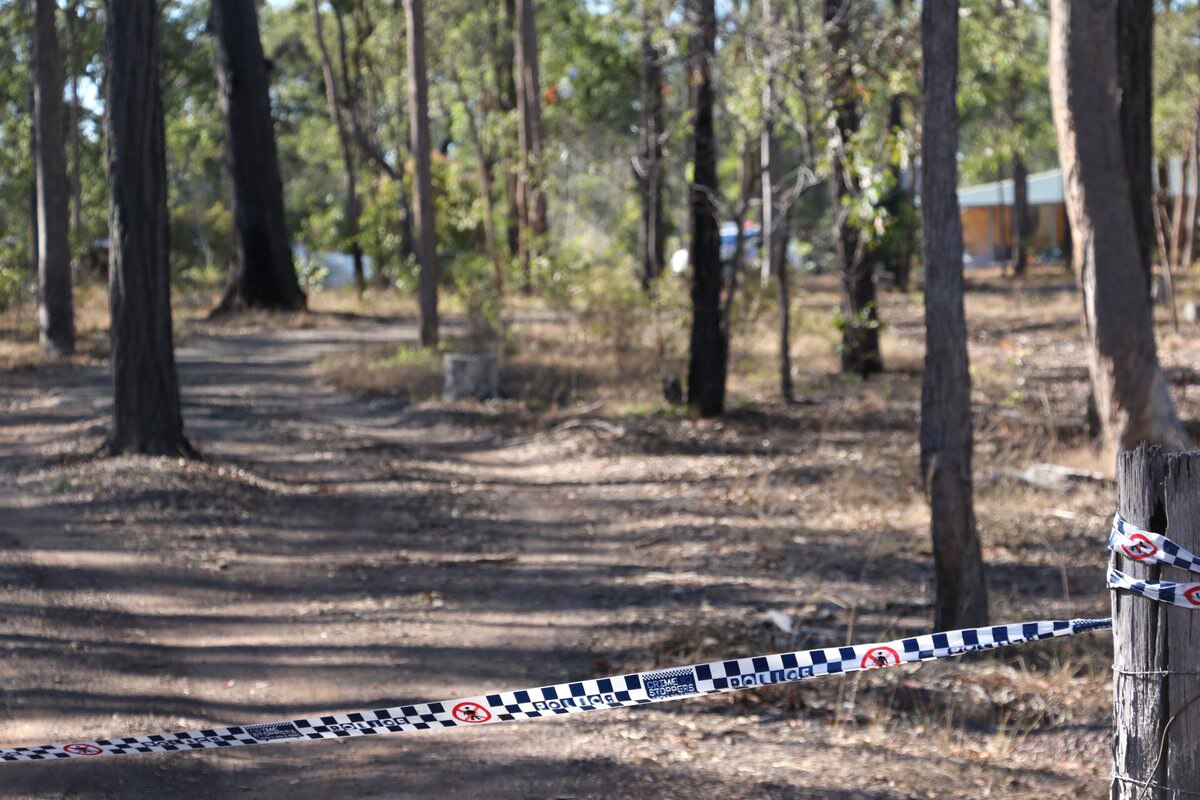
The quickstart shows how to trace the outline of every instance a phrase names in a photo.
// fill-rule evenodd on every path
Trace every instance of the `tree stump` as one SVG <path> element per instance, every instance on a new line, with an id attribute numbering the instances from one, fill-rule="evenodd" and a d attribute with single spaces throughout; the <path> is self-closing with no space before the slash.
<path id="1" fill-rule="evenodd" d="M 499 389 L 498 361 L 495 353 L 476 354 L 446 353 L 443 357 L 443 369 L 444 383 L 442 395 L 444 400 L 456 400 L 470 397 L 481 400 L 498 397 Z"/>
<path id="2" fill-rule="evenodd" d="M 1114 769 L 1110 795 L 1113 800 L 1172 800 L 1180 796 L 1193 796 L 1200 787 L 1200 636 L 1200 611 L 1156 602 L 1118 590 L 1112 594 L 1114 629 Z M 1143 529 L 1162 534 L 1193 553 L 1200 549 L 1200 452 L 1163 454 L 1159 448 L 1142 445 L 1134 452 L 1121 452 L 1118 461 L 1118 507 L 1123 519 Z M 1200 576 L 1169 565 L 1147 565 L 1113 553 L 1114 566 L 1137 580 L 1198 582 Z"/>

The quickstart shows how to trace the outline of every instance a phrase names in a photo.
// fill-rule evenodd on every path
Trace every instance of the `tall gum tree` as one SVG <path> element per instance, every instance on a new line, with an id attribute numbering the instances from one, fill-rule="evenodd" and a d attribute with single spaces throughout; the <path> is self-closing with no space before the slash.
<path id="1" fill-rule="evenodd" d="M 717 149 L 714 122 L 715 93 L 713 78 L 713 67 L 717 26 L 714 0 L 689 0 L 687 7 L 689 22 L 694 28 L 690 50 L 694 103 L 692 148 L 693 154 L 693 176 L 689 191 L 691 234 L 690 258 L 692 271 L 691 295 L 693 316 L 691 329 L 687 395 L 688 406 L 701 416 L 710 417 L 723 414 L 728 356 L 728 339 L 725 333 L 721 302 L 723 280 L 719 256 Z"/>
<path id="2" fill-rule="evenodd" d="M 108 452 L 175 456 L 196 454 L 184 436 L 173 344 L 169 290 L 167 191 L 163 110 L 159 81 L 158 0 L 106 0 L 106 36 L 105 117 L 109 202 L 111 343 L 114 393 L 113 427 L 107 442 Z"/>
<path id="3" fill-rule="evenodd" d="M 286 229 L 281 181 L 270 104 L 268 71 L 262 48 L 255 5 L 241 0 L 213 0 L 209 25 L 215 37 L 219 97 L 225 123 L 226 155 L 233 186 L 231 205 L 235 259 L 229 282 L 218 311 L 240 308 L 262 308 L 292 311 L 303 309 L 307 303 L 296 276 Z"/>
<path id="4" fill-rule="evenodd" d="M 1051 0 L 1050 61 L 1052 108 L 1064 178 L 1064 188 L 1073 244 L 1073 262 L 1083 297 L 1083 317 L 1088 337 L 1089 371 L 1107 453 L 1136 448 L 1143 440 L 1170 450 L 1184 450 L 1188 444 L 1158 360 L 1143 250 L 1139 237 L 1122 139 L 1121 90 L 1119 82 L 1117 0 Z"/>
<path id="5" fill-rule="evenodd" d="M 412 149 L 414 161 L 414 206 L 417 235 L 416 249 L 419 267 L 420 340 L 423 347 L 435 347 L 438 342 L 438 269 L 432 184 L 428 106 L 428 90 L 425 53 L 425 27 L 424 0 L 405 0 L 409 95 L 408 102 Z"/>
<path id="6" fill-rule="evenodd" d="M 922 11 L 923 92 L 922 207 L 924 234 L 926 351 L 921 402 L 920 461 L 925 491 L 931 507 L 931 527 L 936 578 L 935 629 L 944 629 L 987 625 L 987 592 L 972 498 L 972 426 L 966 328 L 963 300 L 962 233 L 957 196 L 958 112 L 956 102 L 958 62 L 958 0 L 924 0 Z"/>
<path id="7" fill-rule="evenodd" d="M 346 110 L 354 106 L 354 98 L 345 97 L 351 81 L 348 73 L 344 24 L 341 9 L 336 3 L 332 4 L 337 29 L 343 88 L 339 91 L 338 78 L 325 37 L 322 0 L 311 0 L 315 37 L 320 55 L 328 109 L 335 127 L 344 170 L 343 222 L 345 235 L 350 245 L 354 268 L 356 287 L 360 295 L 366 290 L 363 247 L 360 240 L 361 216 L 361 203 L 359 198 L 357 168 L 351 134 L 351 126 L 348 121 Z"/>
<path id="8" fill-rule="evenodd" d="M 75 336 L 70 261 L 69 228 L 69 186 L 67 178 L 63 112 L 64 71 L 56 31 L 57 4 L 52 0 L 34 0 L 33 48 L 34 144 L 36 183 L 36 241 L 38 272 L 38 315 L 40 344 L 45 351 L 60 356 L 73 354 L 75 347 Z"/>
<path id="9" fill-rule="evenodd" d="M 664 115 L 662 62 L 664 55 L 662 48 L 653 43 L 650 13 L 643 2 L 641 45 L 641 123 L 639 131 L 639 156 L 634 168 L 641 199 L 641 213 L 638 248 L 642 287 L 647 291 L 661 273 L 665 259 L 663 192 L 665 175 L 663 163 Z"/>
<path id="10" fill-rule="evenodd" d="M 518 140 L 521 159 L 516 197 L 519 217 L 519 258 L 524 277 L 524 290 L 531 293 L 533 287 L 532 260 L 548 228 L 546 195 L 540 182 L 543 145 L 542 120 L 540 98 L 540 79 L 535 0 L 516 0 L 515 59 L 518 120 Z"/>
<path id="11" fill-rule="evenodd" d="M 866 378 L 883 370 L 879 339 L 879 321 L 872 261 L 864 257 L 864 243 L 862 234 L 850 208 L 859 192 L 850 159 L 850 149 L 862 123 L 851 53 L 853 49 L 854 19 L 857 12 L 854 0 L 823 0 L 828 50 L 828 78 L 832 102 L 830 128 L 833 140 L 829 186 L 830 202 L 835 218 L 835 250 L 842 277 L 842 327 L 841 364 L 843 372 L 856 373 Z"/>

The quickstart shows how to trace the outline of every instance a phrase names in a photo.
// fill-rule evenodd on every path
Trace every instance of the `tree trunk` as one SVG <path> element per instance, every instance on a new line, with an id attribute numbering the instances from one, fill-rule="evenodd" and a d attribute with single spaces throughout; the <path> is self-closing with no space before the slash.
<path id="1" fill-rule="evenodd" d="M 890 168 L 893 184 L 882 205 L 888 215 L 888 226 L 886 250 L 886 260 L 882 265 L 883 269 L 891 275 L 893 287 L 901 293 L 907 293 L 909 289 L 912 259 L 915 248 L 915 226 L 912 220 L 914 214 L 912 195 L 902 185 L 903 176 L 900 163 L 896 162 Z M 889 101 L 889 131 L 896 132 L 903 128 L 903 97 L 895 94 Z"/>
<path id="2" fill-rule="evenodd" d="M 1114 758 L 1110 796 L 1114 800 L 1171 800 L 1181 795 L 1173 789 L 1183 789 L 1186 794 L 1200 784 L 1200 762 L 1194 742 L 1200 733 L 1200 703 L 1196 703 L 1198 680 L 1194 659 L 1195 643 L 1200 637 L 1200 617 L 1193 611 L 1119 591 L 1112 593 L 1114 656 Z M 1158 447 L 1144 447 L 1121 453 L 1118 460 L 1118 509 L 1123 519 L 1141 529 L 1163 534 L 1182 547 L 1196 553 L 1200 545 L 1200 453 L 1162 454 Z M 1137 580 L 1195 581 L 1195 574 L 1169 565 L 1149 565 L 1114 553 L 1113 566 Z"/>
<path id="3" fill-rule="evenodd" d="M 435 347 L 438 342 L 438 289 L 439 271 L 432 191 L 431 156 L 428 109 L 428 89 L 425 56 L 425 35 L 424 0 L 405 0 L 408 62 L 409 95 L 408 100 L 412 148 L 415 166 L 414 183 L 414 204 L 419 270 L 420 340 L 423 347 Z"/>
<path id="4" fill-rule="evenodd" d="M 663 184 L 664 172 L 662 167 L 664 127 L 662 92 L 663 86 L 660 62 L 663 56 L 661 49 L 652 43 L 648 17 L 643 22 L 642 55 L 642 117 L 640 135 L 640 163 L 636 171 L 641 192 L 642 212 L 639 242 L 639 256 L 643 289 L 648 290 L 661 273 L 664 265 L 663 217 Z"/>
<path id="5" fill-rule="evenodd" d="M 484 143 L 483 136 L 458 72 L 453 66 L 449 72 L 468 125 L 468 132 L 477 160 L 481 195 L 484 202 L 484 219 L 485 243 L 489 259 L 493 268 L 493 287 L 498 295 L 503 295 L 505 286 L 504 265 L 500 252 L 498 237 L 495 225 L 495 183 L 493 169 L 493 161 Z"/>
<path id="6" fill-rule="evenodd" d="M 893 185 L 883 201 L 882 205 L 888 216 L 884 250 L 885 258 L 880 267 L 891 276 L 893 289 L 906 294 L 909 290 L 912 259 L 916 248 L 915 240 L 916 226 L 914 221 L 915 210 L 911 193 L 903 187 L 902 160 L 894 157 L 889 168 Z M 897 91 L 889 97 L 888 132 L 896 138 L 904 129 L 904 113 L 905 95 Z M 893 16 L 897 24 L 902 24 L 905 13 L 905 0 L 892 0 Z"/>
<path id="7" fill-rule="evenodd" d="M 66 9 L 66 29 L 68 40 L 68 52 L 71 96 L 70 127 L 72 158 L 71 193 L 72 197 L 71 228 L 76 249 L 85 247 L 82 217 L 82 182 L 81 178 L 82 138 L 80 127 L 80 115 L 79 80 L 82 70 L 80 63 L 79 45 L 76 34 L 76 26 L 78 19 L 78 2 L 71 0 Z"/>
<path id="8" fill-rule="evenodd" d="M 1028 261 L 1027 247 L 1030 236 L 1030 216 L 1028 200 L 1028 176 L 1024 158 L 1019 154 L 1015 154 L 1012 163 L 1012 174 L 1014 197 L 1012 212 L 1012 221 L 1013 251 L 1011 261 L 1013 275 L 1019 277 L 1025 274 Z"/>
<path id="9" fill-rule="evenodd" d="M 723 280 L 719 255 L 720 248 L 718 206 L 717 152 L 714 125 L 714 90 L 712 69 L 715 58 L 716 19 L 714 0 L 688 0 L 687 15 L 695 28 L 690 47 L 694 90 L 693 180 L 689 190 L 692 241 L 690 252 L 693 273 L 691 291 L 693 314 L 691 334 L 687 401 L 690 408 L 701 416 L 710 417 L 723 413 L 728 353 L 728 341 L 722 323 L 721 293 Z"/>
<path id="10" fill-rule="evenodd" d="M 33 51 L 34 123 L 37 214 L 38 305 L 39 336 L 42 349 L 58 357 L 74 353 L 75 337 L 70 264 L 69 226 L 69 191 L 64 140 L 63 105 L 64 72 L 56 34 L 56 3 L 52 0 L 34 0 Z"/>
<path id="11" fill-rule="evenodd" d="M 349 135 L 340 100 L 332 61 L 324 36 L 322 12 L 320 8 L 321 0 L 312 0 L 316 38 L 322 61 L 327 103 L 337 133 L 345 174 L 345 185 L 343 206 L 344 230 L 351 247 L 357 292 L 361 295 L 365 292 L 365 272 L 362 247 L 359 240 L 360 226 L 360 210 L 357 189 L 356 167 Z"/>
<path id="12" fill-rule="evenodd" d="M 1195 227 L 1198 199 L 1200 192 L 1200 109 L 1196 109 L 1193 116 L 1193 134 L 1189 141 L 1187 155 L 1193 166 L 1196 177 L 1197 191 L 1187 190 L 1187 181 L 1183 183 L 1184 188 L 1181 193 L 1186 197 L 1184 217 L 1182 250 L 1177 267 L 1180 273 L 1190 270 L 1194 249 L 1196 231 Z M 1172 296 L 1172 313 L 1175 309 L 1174 299 Z"/>
<path id="13" fill-rule="evenodd" d="M 509 112 L 517 108 L 516 68 L 515 63 L 516 0 L 501 0 L 503 5 L 502 30 L 498 39 L 496 74 L 495 79 L 497 86 L 499 106 L 502 111 Z M 521 208 L 518 198 L 520 184 L 518 176 L 520 156 L 518 154 L 516 165 L 507 165 L 504 170 L 505 195 L 507 209 L 506 240 L 510 264 L 519 257 L 520 246 Z"/>
<path id="14" fill-rule="evenodd" d="M 768 287 L 772 269 L 775 262 L 775 249 L 778 205 L 776 191 L 779 167 L 775 145 L 774 126 L 775 103 L 774 92 L 775 67 L 773 37 L 777 21 L 774 17 L 771 0 L 762 0 L 761 19 L 764 80 L 761 103 L 760 160 L 760 178 L 762 203 L 761 220 L 761 242 L 763 254 L 760 273 L 760 282 L 763 289 Z"/>
<path id="15" fill-rule="evenodd" d="M 516 0 L 498 0 L 503 6 L 501 17 L 503 30 L 493 41 L 493 51 L 496 55 L 496 61 L 494 78 L 500 108 L 505 111 L 510 111 L 516 108 L 517 100 L 517 92 L 515 76 L 515 60 L 514 37 L 516 13 Z"/>
<path id="16" fill-rule="evenodd" d="M 29 235 L 27 252 L 29 263 L 35 265 L 39 262 L 39 218 L 38 207 L 39 203 L 36 166 L 28 187 Z M 30 80 L 28 88 L 29 140 L 29 150 L 30 162 L 36 165 L 38 157 L 35 91 L 36 79 Z M 21 0 L 20 5 L 21 12 L 28 22 L 31 37 L 35 35 L 31 0 Z M 31 76 L 36 72 L 35 57 L 31 53 L 28 65 Z"/>
<path id="17" fill-rule="evenodd" d="M 404 261 L 416 255 L 413 225 L 413 212 L 403 180 L 405 160 L 403 154 L 410 138 L 408 131 L 404 131 L 402 125 L 397 125 L 394 139 L 398 155 L 395 161 L 396 165 L 388 176 L 396 183 L 400 213 L 400 259 Z M 405 34 L 398 30 L 399 26 L 393 26 L 393 48 L 396 55 L 395 68 L 398 74 L 406 68 L 406 47 L 402 38 Z M 406 87 L 402 86 L 400 81 L 396 81 L 396 91 L 395 106 L 399 118 L 399 109 L 406 107 L 407 97 Z M 392 0 L 392 10 L 397 19 L 403 13 L 402 0 Z M 377 269 L 378 277 L 386 281 L 382 268 Z"/>
<path id="18" fill-rule="evenodd" d="M 1145 293 L 1150 292 L 1155 234 L 1153 212 L 1153 167 L 1152 106 L 1153 102 L 1152 53 L 1154 18 L 1153 3 L 1142 0 L 1116 0 L 1117 35 L 1116 50 L 1116 76 L 1120 89 L 1118 95 L 1120 143 L 1122 147 L 1138 247 L 1145 283 Z"/>
<path id="19" fill-rule="evenodd" d="M 518 141 L 521 157 L 518 188 L 516 193 L 520 222 L 519 256 L 524 276 L 524 290 L 529 294 L 533 289 L 532 262 L 542 244 L 541 240 L 547 232 L 547 211 L 545 195 L 541 183 L 543 141 L 540 102 L 540 85 L 535 6 L 535 0 L 516 0 L 516 65 L 517 73 Z"/>
<path id="20" fill-rule="evenodd" d="M 233 188 L 231 203 L 235 260 L 226 291 L 218 309 L 261 308 L 292 311 L 304 309 L 307 301 L 296 276 L 286 227 L 282 190 L 269 96 L 269 78 L 259 34 L 255 5 L 237 0 L 212 0 L 210 30 L 214 33 L 219 96 L 225 123 L 226 157 Z"/>
<path id="21" fill-rule="evenodd" d="M 109 452 L 175 456 L 195 454 L 184 436 L 173 348 L 169 282 L 168 214 L 163 111 L 158 76 L 158 5 L 156 0 L 106 0 L 106 26 L 105 133 L 107 152 L 109 207 L 111 340 L 114 394 L 113 427 L 106 446 Z"/>
<path id="22" fill-rule="evenodd" d="M 883 370 L 879 343 L 879 322 L 872 262 L 864 257 L 864 244 L 856 223 L 849 218 L 848 205 L 859 190 L 846 162 L 846 154 L 860 125 L 857 91 L 848 52 L 852 48 L 851 21 L 854 7 L 851 0 L 823 0 L 830 58 L 828 79 L 832 96 L 834 125 L 836 130 L 833 145 L 829 186 L 831 207 L 835 217 L 835 249 L 842 276 L 842 310 L 843 318 L 841 363 L 843 372 L 856 373 L 866 378 Z"/>
<path id="23" fill-rule="evenodd" d="M 773 267 L 778 284 L 779 306 L 779 364 L 781 384 L 781 395 L 784 401 L 790 403 L 795 399 L 791 373 L 790 348 L 790 282 L 786 260 L 783 256 L 786 250 L 790 232 L 790 226 L 785 216 L 775 235 L 776 249 L 780 255 Z"/>
<path id="24" fill-rule="evenodd" d="M 1175 450 L 1186 448 L 1186 439 L 1158 361 L 1141 246 L 1134 217 L 1129 180 L 1121 139 L 1120 96 L 1117 80 L 1117 0 L 1053 0 L 1051 23 L 1051 77 L 1052 105 L 1063 171 L 1066 205 L 1072 230 L 1074 264 L 1083 295 L 1083 314 L 1089 340 L 1089 369 L 1108 452 L 1132 448 L 1144 440 Z"/>
<path id="25" fill-rule="evenodd" d="M 924 234 L 926 352 L 921 406 L 920 463 L 925 491 L 931 507 L 931 524 L 936 581 L 935 630 L 987 625 L 988 613 L 986 583 L 972 500 L 972 428 L 967 337 L 963 301 L 962 233 L 957 196 L 958 113 L 956 103 L 958 64 L 958 0 L 925 0 L 922 9 L 923 86 L 922 203 Z"/>

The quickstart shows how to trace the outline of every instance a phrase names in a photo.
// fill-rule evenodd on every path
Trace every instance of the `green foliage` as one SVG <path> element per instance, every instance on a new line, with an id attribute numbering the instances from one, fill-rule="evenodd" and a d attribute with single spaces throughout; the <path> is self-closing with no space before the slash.
<path id="1" fill-rule="evenodd" d="M 467 320 L 466 346 L 471 350 L 482 351 L 491 349 L 502 331 L 501 316 L 503 309 L 503 300 L 495 290 L 492 266 L 485 256 L 473 253 L 457 256 L 450 268 L 450 277 L 457 295 L 463 303 Z"/>
<path id="2" fill-rule="evenodd" d="M 884 327 L 882 321 L 873 315 L 874 306 L 868 305 L 852 315 L 847 316 L 844 309 L 840 305 L 835 309 L 832 318 L 832 326 L 840 335 L 836 349 L 839 355 L 843 353 L 847 339 L 857 341 L 864 337 L 868 331 L 881 331 Z"/>
<path id="3" fill-rule="evenodd" d="M 0 252 L 0 312 L 20 302 L 31 293 L 30 280 L 27 272 L 21 269 L 3 265 L 4 254 Z"/>
<path id="4" fill-rule="evenodd" d="M 961 14 L 959 104 L 961 118 L 960 139 L 964 157 L 960 167 L 961 181 L 972 183 L 1010 177 L 1014 155 L 1022 155 L 1030 173 L 1057 166 L 1057 154 L 1048 87 L 1049 14 L 1045 0 L 964 0 Z"/>
<path id="5" fill-rule="evenodd" d="M 361 243 L 365 253 L 372 258 L 375 268 L 382 271 L 392 285 L 406 291 L 415 288 L 416 266 L 402 258 L 403 221 L 402 199 L 405 189 L 403 184 L 386 175 L 379 175 L 370 185 L 366 195 L 361 217 Z"/>
<path id="6" fill-rule="evenodd" d="M 1171 4 L 1170 9 L 1157 12 L 1154 36 L 1154 59 L 1153 70 L 1155 83 L 1154 128 L 1156 157 L 1161 161 L 1181 157 L 1185 148 L 1189 146 L 1189 135 L 1196 125 L 1197 111 L 1200 106 L 1200 49 L 1197 45 L 1197 36 L 1200 31 L 1200 7 L 1195 4 Z"/>

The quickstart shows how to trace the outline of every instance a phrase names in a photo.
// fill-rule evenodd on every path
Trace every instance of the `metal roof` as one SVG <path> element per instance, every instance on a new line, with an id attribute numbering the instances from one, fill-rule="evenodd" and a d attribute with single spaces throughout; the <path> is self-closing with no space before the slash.
<path id="1" fill-rule="evenodd" d="M 960 208 L 979 207 L 1011 206 L 1013 202 L 1013 180 L 1007 179 L 957 189 Z M 1064 198 L 1061 170 L 1057 168 L 1027 175 L 1028 201 L 1029 206 L 1064 203 Z M 1178 197 L 1182 183 L 1182 161 L 1176 157 L 1168 162 L 1169 196 Z M 1188 183 L 1188 195 L 1196 194 L 1196 177 L 1194 169 Z M 1157 166 L 1154 172 L 1154 185 L 1157 190 Z"/>
<path id="2" fill-rule="evenodd" d="M 958 200 L 961 208 L 974 207 L 1007 206 L 1013 205 L 1013 182 L 1010 178 L 1000 181 L 992 182 L 958 189 Z M 1028 175 L 1027 183 L 1028 191 L 1028 204 L 1032 206 L 1037 205 L 1056 204 L 1064 202 L 1061 169 L 1054 169 Z"/>

